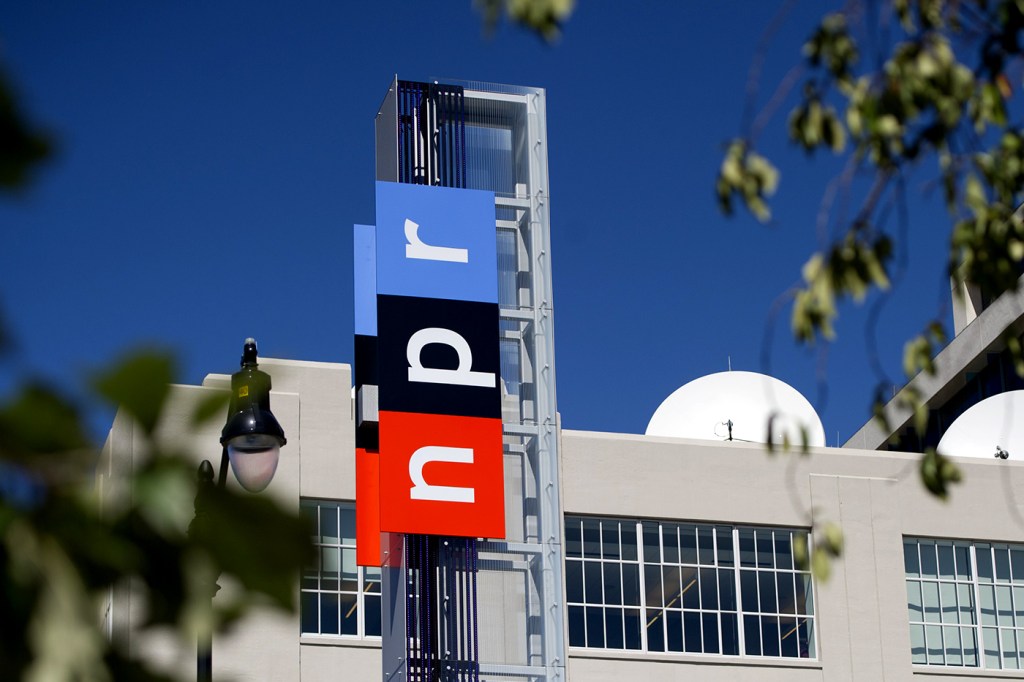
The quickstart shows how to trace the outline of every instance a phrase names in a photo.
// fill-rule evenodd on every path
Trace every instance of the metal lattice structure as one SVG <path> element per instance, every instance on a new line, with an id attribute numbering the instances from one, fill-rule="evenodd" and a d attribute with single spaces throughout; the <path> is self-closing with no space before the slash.
<path id="1" fill-rule="evenodd" d="M 564 679 L 565 661 L 562 564 L 555 392 L 545 100 L 543 89 L 466 83 L 453 84 L 417 83 L 394 80 L 376 118 L 377 180 L 489 190 L 495 193 L 495 236 L 498 245 L 501 364 L 507 537 L 501 540 L 408 536 L 392 539 L 393 561 L 384 569 L 384 676 L 386 680 L 499 680 L 550 681 Z"/>

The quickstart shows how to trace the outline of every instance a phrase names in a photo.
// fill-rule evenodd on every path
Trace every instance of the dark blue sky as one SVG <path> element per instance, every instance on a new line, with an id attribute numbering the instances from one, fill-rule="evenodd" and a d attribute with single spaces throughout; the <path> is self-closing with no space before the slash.
<path id="1" fill-rule="evenodd" d="M 20 347 L 1 367 L 1 390 L 32 374 L 76 383 L 126 349 L 153 342 L 177 351 L 184 383 L 236 368 L 243 338 L 255 335 L 265 356 L 350 363 L 352 356 L 351 224 L 373 222 L 373 120 L 393 75 L 412 80 L 455 79 L 540 86 L 547 89 L 559 410 L 566 428 L 642 432 L 657 406 L 674 388 L 705 374 L 727 369 L 763 370 L 762 348 L 773 300 L 799 277 L 800 266 L 820 241 L 815 222 L 827 180 L 840 168 L 833 158 L 808 159 L 785 142 L 785 105 L 762 136 L 763 146 L 783 172 L 772 225 L 762 226 L 746 216 L 724 219 L 716 209 L 712 185 L 725 142 L 740 131 L 747 74 L 759 39 L 779 3 L 756 1 L 613 3 L 581 0 L 560 43 L 552 47 L 506 24 L 487 40 L 469 3 L 385 2 L 310 2 L 295 6 L 262 1 L 73 3 L 42 0 L 0 4 L 0 56 L 29 115 L 52 132 L 59 150 L 21 197 L 0 200 L 0 305 Z M 846 308 L 826 361 L 791 342 L 786 308 L 773 331 L 770 372 L 798 389 L 819 407 L 829 444 L 848 438 L 866 419 L 876 376 L 863 331 L 868 308 Z M 936 198 L 910 204 L 909 268 L 877 321 L 879 358 L 891 381 L 900 381 L 901 345 L 949 300 L 943 272 L 948 223 Z M 800 4 L 770 44 L 758 105 L 800 56 L 799 48 L 827 3 Z M 817 391 L 820 371 L 826 371 L 827 397 Z M 108 423 L 109 413 L 93 414 L 95 424 Z"/>

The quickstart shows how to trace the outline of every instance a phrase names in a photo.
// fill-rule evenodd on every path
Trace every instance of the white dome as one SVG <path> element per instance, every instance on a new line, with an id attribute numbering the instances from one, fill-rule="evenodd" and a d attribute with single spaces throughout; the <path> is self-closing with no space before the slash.
<path id="1" fill-rule="evenodd" d="M 997 447 L 1009 453 L 1009 459 L 1018 460 L 1024 459 L 1024 425 L 1020 419 L 1024 412 L 1024 391 L 1017 390 L 1002 393 L 989 397 L 970 407 L 953 422 L 943 435 L 937 447 L 940 453 L 951 456 L 989 458 L 995 457 Z"/>
<path id="2" fill-rule="evenodd" d="M 825 446 L 824 428 L 813 407 L 796 389 L 773 377 L 753 372 L 729 371 L 700 377 L 677 389 L 661 403 L 648 424 L 646 435 L 726 441 L 729 435 L 727 422 L 732 421 L 733 440 L 766 443 L 769 419 L 774 415 L 773 442 L 781 445 L 785 434 L 791 444 L 800 445 L 800 427 L 806 428 L 809 446 Z"/>

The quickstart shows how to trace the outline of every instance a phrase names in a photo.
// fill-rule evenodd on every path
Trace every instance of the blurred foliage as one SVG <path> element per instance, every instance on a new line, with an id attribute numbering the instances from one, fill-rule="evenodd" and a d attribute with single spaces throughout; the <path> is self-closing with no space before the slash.
<path id="1" fill-rule="evenodd" d="M 1019 0 L 885 0 L 873 3 L 853 0 L 839 12 L 824 17 L 804 45 L 798 77 L 788 85 L 796 98 L 788 120 L 788 138 L 811 156 L 823 150 L 846 159 L 846 170 L 836 180 L 837 192 L 857 210 L 828 212 L 833 198 L 823 201 L 827 242 L 808 259 L 793 299 L 792 328 L 795 338 L 808 346 L 834 338 L 840 303 L 847 300 L 862 301 L 872 292 L 889 289 L 896 248 L 905 248 L 892 233 L 892 215 L 900 216 L 898 229 L 907 230 L 905 181 L 911 173 L 928 178 L 923 191 L 938 189 L 949 216 L 947 270 L 952 279 L 972 283 L 987 301 L 1016 288 L 1024 265 L 1024 220 L 1018 208 L 1024 198 L 1024 128 L 1009 115 L 1024 69 L 1024 3 Z M 763 116 L 729 144 L 715 184 L 718 201 L 726 215 L 739 203 L 760 221 L 770 220 L 769 200 L 778 181 L 778 171 L 755 150 Z M 905 345 L 903 363 L 906 379 L 935 372 L 934 357 L 947 339 L 942 322 L 934 321 Z M 954 464 L 934 451 L 922 456 L 920 471 L 923 486 L 942 499 L 961 475 Z M 897 395 L 895 404 L 911 413 L 919 433 L 927 427 L 928 409 L 911 383 Z M 877 389 L 872 411 L 886 431 L 886 391 Z M 1007 338 L 1019 369 L 1024 369 L 1018 338 Z"/>
<path id="2" fill-rule="evenodd" d="M 17 106 L 13 89 L 1 69 L 0 72 L 0 192 L 10 192 L 24 186 L 32 168 L 45 159 L 51 152 L 51 144 L 45 135 L 32 127 Z M 0 335 L 0 343 L 5 338 Z"/>
<path id="3" fill-rule="evenodd" d="M 562 26 L 572 13 L 576 0 L 474 0 L 478 10 L 482 13 L 485 27 L 488 32 L 492 32 L 504 17 L 535 32 L 549 43 L 555 40 L 561 35 Z"/>
<path id="4" fill-rule="evenodd" d="M 94 398 L 116 405 L 142 431 L 132 443 L 134 461 L 116 463 L 101 496 L 95 476 L 101 454 L 89 440 L 80 409 L 57 388 L 31 380 L 0 401 L 0 678 L 36 682 L 75 680 L 149 682 L 173 680 L 140 657 L 140 647 L 104 632 L 111 591 L 131 588 L 133 613 L 145 613 L 145 622 L 134 624 L 132 637 L 154 630 L 177 633 L 183 651 L 193 651 L 199 633 L 224 630 L 258 605 L 295 611 L 299 570 L 315 558 L 308 527 L 294 510 L 286 510 L 269 498 L 212 486 L 206 487 L 202 513 L 193 520 L 197 486 L 195 459 L 165 446 L 156 434 L 175 373 L 171 356 L 148 351 L 130 355 L 93 377 Z M 0 74 L 0 190 L 17 191 L 27 185 L 33 171 L 50 153 L 49 143 L 24 120 L 6 80 Z M 226 392 L 199 401 L 191 421 L 194 426 L 225 414 Z M 11 336 L 0 318 L 0 355 L 13 353 Z M 221 576 L 237 587 L 210 603 Z"/>
<path id="5" fill-rule="evenodd" d="M 103 611 L 112 589 L 130 585 L 146 619 L 133 631 L 133 637 L 154 628 L 178 633 L 184 651 L 193 650 L 197 634 L 210 628 L 224 630 L 259 603 L 291 611 L 296 607 L 298 571 L 313 558 L 308 529 L 294 511 L 286 511 L 270 498 L 211 486 L 201 522 L 190 524 L 197 487 L 194 459 L 164 447 L 156 435 L 173 371 L 170 357 L 139 352 L 99 374 L 94 382 L 100 397 L 114 402 L 143 431 L 144 448 L 136 447 L 131 470 L 115 468 L 101 497 L 92 478 L 98 455 L 85 438 L 79 410 L 56 390 L 32 383 L 0 404 L 0 468 L 7 483 L 0 498 L 0 665 L 5 680 L 168 680 L 139 657 L 139 647 L 103 634 Z M 218 597 L 211 612 L 210 600 L 220 575 L 239 587 Z M 224 413 L 208 409 L 211 403 L 226 404 L 219 398 L 200 406 L 206 417 Z"/>
<path id="6" fill-rule="evenodd" d="M 819 346 L 835 338 L 840 305 L 846 301 L 862 302 L 872 293 L 890 290 L 896 251 L 906 248 L 893 233 L 892 216 L 898 216 L 897 236 L 908 230 L 906 179 L 930 176 L 922 185 L 926 200 L 935 188 L 949 215 L 947 271 L 952 280 L 973 284 L 986 301 L 1017 288 L 1024 265 L 1024 127 L 1010 116 L 1016 88 L 1024 87 L 1024 0 L 849 0 L 841 11 L 825 15 L 803 45 L 801 63 L 785 77 L 760 116 L 746 116 L 741 136 L 727 143 L 714 186 L 720 210 L 728 216 L 741 206 L 763 223 L 772 220 L 771 203 L 782 178 L 774 163 L 756 150 L 758 138 L 778 102 L 793 100 L 786 127 L 789 140 L 811 157 L 823 150 L 843 158 L 847 166 L 824 196 L 819 227 L 826 236 L 820 249 L 807 259 L 793 297 L 791 324 L 794 337 L 803 344 Z M 558 15 L 544 10 L 564 4 L 552 1 L 479 0 L 489 24 L 494 25 L 505 7 L 512 17 L 546 37 L 557 35 L 558 21 L 536 19 Z M 947 340 L 943 323 L 935 319 L 904 345 L 903 368 L 907 379 L 936 373 L 934 358 Z M 962 476 L 954 462 L 931 449 L 921 456 L 919 472 L 923 487 L 943 501 Z M 819 578 L 829 574 L 829 561 L 842 555 L 842 533 L 830 524 L 814 530 L 817 546 L 803 558 Z M 911 382 L 891 402 L 911 415 L 911 424 L 922 434 L 927 427 L 929 409 Z M 893 383 L 880 375 L 870 411 L 884 431 L 889 432 L 887 391 Z M 1003 339 L 1019 374 L 1024 377 L 1024 348 L 1019 337 L 1008 335 Z M 759 48 L 750 71 L 756 81 L 765 57 Z M 512 6 L 534 5 L 528 20 L 511 13 Z M 756 87 L 748 90 L 748 115 L 755 105 Z M 831 210 L 838 195 L 844 210 Z M 777 23 L 766 28 L 767 39 Z M 769 444 L 774 429 L 768 422 Z"/>

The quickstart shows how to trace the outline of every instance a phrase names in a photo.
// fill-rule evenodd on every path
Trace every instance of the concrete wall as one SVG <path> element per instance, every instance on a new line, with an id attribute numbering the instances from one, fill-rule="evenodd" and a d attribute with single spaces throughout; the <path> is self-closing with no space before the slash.
<path id="1" fill-rule="evenodd" d="M 915 455 L 844 449 L 817 449 L 807 456 L 781 453 L 770 456 L 761 445 L 566 431 L 562 433 L 562 482 L 565 513 L 807 528 L 827 521 L 841 525 L 845 540 L 844 557 L 835 563 L 830 581 L 816 583 L 818 661 L 772 661 L 680 654 L 601 653 L 572 648 L 569 659 L 569 679 L 596 682 L 627 679 L 662 680 L 910 680 L 913 676 L 943 672 L 911 665 L 902 544 L 904 535 L 1024 542 L 1024 465 L 1002 460 L 959 460 L 966 481 L 955 488 L 949 503 L 940 502 L 924 491 L 918 479 Z M 976 676 L 989 678 L 1007 674 L 989 671 Z"/>

